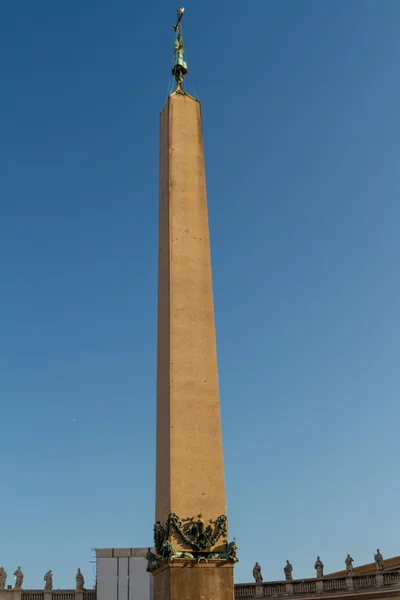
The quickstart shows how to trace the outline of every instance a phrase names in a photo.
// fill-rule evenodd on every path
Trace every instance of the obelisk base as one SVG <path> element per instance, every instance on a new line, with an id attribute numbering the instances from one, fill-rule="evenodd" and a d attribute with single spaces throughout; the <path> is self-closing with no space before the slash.
<path id="1" fill-rule="evenodd" d="M 154 600 L 234 600 L 234 563 L 211 560 L 207 563 L 203 562 L 197 563 L 193 561 L 182 559 L 176 559 L 172 562 L 164 564 L 154 571 Z"/>

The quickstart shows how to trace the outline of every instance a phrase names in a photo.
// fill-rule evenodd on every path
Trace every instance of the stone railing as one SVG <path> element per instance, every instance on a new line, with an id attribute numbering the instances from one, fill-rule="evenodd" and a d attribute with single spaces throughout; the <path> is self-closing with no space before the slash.
<path id="1" fill-rule="evenodd" d="M 81 592 L 73 590 L 54 590 L 50 591 L 38 590 L 13 590 L 5 589 L 0 591 L 0 600 L 96 600 L 96 590 L 88 590 Z"/>
<path id="2" fill-rule="evenodd" d="M 268 582 L 264 584 L 263 585 L 263 595 L 266 596 L 273 596 L 280 595 L 286 593 L 286 584 L 283 582 Z"/>
<path id="3" fill-rule="evenodd" d="M 235 587 L 235 597 L 239 598 L 244 597 L 248 598 L 253 597 L 256 595 L 256 586 L 252 584 L 236 584 Z"/>
<path id="4" fill-rule="evenodd" d="M 317 579 L 294 580 L 293 582 L 267 582 L 260 584 L 251 583 L 243 584 L 235 584 L 235 598 L 250 598 L 275 597 L 293 595 L 314 595 L 334 593 L 342 591 L 353 592 L 357 592 L 374 588 L 381 588 L 391 586 L 400 586 L 400 570 L 387 573 L 380 573 L 364 575 L 355 575 L 351 577 L 336 577 Z"/>
<path id="5" fill-rule="evenodd" d="M 354 589 L 359 589 L 371 587 L 376 587 L 377 585 L 376 576 L 375 574 L 371 575 L 358 576 L 354 576 L 353 579 L 353 583 Z"/>
<path id="6" fill-rule="evenodd" d="M 384 585 L 393 585 L 400 584 L 400 574 L 399 570 L 394 572 L 388 573 L 384 573 L 383 575 L 384 581 Z"/>
<path id="7" fill-rule="evenodd" d="M 323 584 L 323 591 L 326 592 L 338 591 L 347 589 L 346 582 L 346 578 L 342 577 L 344 578 L 332 578 L 324 580 L 322 580 Z"/>
<path id="8" fill-rule="evenodd" d="M 293 591 L 295 594 L 298 593 L 307 593 L 307 594 L 316 592 L 317 590 L 316 585 L 316 581 L 311 580 L 303 580 L 301 581 L 294 581 L 293 584 Z"/>

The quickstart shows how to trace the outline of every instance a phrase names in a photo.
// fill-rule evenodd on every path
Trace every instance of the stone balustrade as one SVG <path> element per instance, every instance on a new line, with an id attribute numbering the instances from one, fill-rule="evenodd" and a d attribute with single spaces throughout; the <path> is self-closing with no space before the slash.
<path id="1" fill-rule="evenodd" d="M 388 588 L 396 586 L 400 588 L 400 578 L 400 571 L 362 575 L 356 575 L 344 577 L 330 577 L 318 579 L 314 579 L 295 580 L 288 582 L 281 581 L 277 582 L 249 583 L 235 585 L 235 598 L 245 599 L 250 598 L 254 598 L 302 595 L 337 594 L 338 592 L 357 593 L 364 590 L 368 592 L 372 588 Z M 398 596 L 400 600 L 400 590 L 398 589 Z"/>
<path id="2" fill-rule="evenodd" d="M 396 585 L 400 584 L 400 573 L 399 571 L 395 571 L 393 572 L 385 573 L 383 574 L 384 584 L 386 586 L 392 585 Z"/>
<path id="3" fill-rule="evenodd" d="M 77 591 L 73 590 L 54 590 L 50 591 L 38 590 L 24 590 L 2 589 L 0 592 L 0 600 L 96 600 L 96 591 L 94 590 Z"/>
<path id="4" fill-rule="evenodd" d="M 338 591 L 345 590 L 347 589 L 346 582 L 346 578 L 344 577 L 340 577 L 336 578 L 330 578 L 322 580 L 323 593 L 324 592 L 334 592 Z"/>

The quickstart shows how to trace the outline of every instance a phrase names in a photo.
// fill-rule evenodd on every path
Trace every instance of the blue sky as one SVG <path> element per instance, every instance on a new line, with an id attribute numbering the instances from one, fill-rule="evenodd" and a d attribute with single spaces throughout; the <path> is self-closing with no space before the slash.
<path id="1" fill-rule="evenodd" d="M 292 561 L 295 577 L 312 577 L 315 558 L 320 555 L 327 571 L 340 570 L 349 551 L 357 564 L 371 560 L 378 545 L 385 557 L 400 554 L 399 495 L 400 340 L 399 229 L 400 209 L 399 0 L 255 0 L 251 3 L 203 0 L 186 4 L 184 27 L 189 67 L 187 90 L 201 97 L 203 114 L 230 534 L 241 544 L 236 580 L 249 581 L 254 561 L 260 561 L 265 579 L 281 579 L 286 558 Z M 165 103 L 171 65 L 176 4 L 154 0 L 150 8 L 131 1 L 19 0 L 0 4 L 0 275 L 1 287 L 0 358 L 2 517 L 0 560 L 10 575 L 21 563 L 27 587 L 42 587 L 44 572 L 53 569 L 55 587 L 70 587 L 79 565 L 89 585 L 92 580 L 91 547 L 147 546 L 151 542 L 154 517 L 156 326 L 159 113 Z"/>

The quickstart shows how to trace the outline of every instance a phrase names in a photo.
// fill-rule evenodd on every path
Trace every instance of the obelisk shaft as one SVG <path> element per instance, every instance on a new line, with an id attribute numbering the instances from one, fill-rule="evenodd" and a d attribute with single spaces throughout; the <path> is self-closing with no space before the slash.
<path id="1" fill-rule="evenodd" d="M 170 96 L 161 116 L 160 151 L 159 252 L 157 409 L 156 521 L 165 522 L 171 511 L 183 519 L 195 518 L 201 513 L 205 523 L 226 513 L 226 508 L 215 330 L 205 172 L 200 103 L 184 93 L 175 93 Z M 183 543 L 176 538 L 174 545 L 184 547 Z"/>

